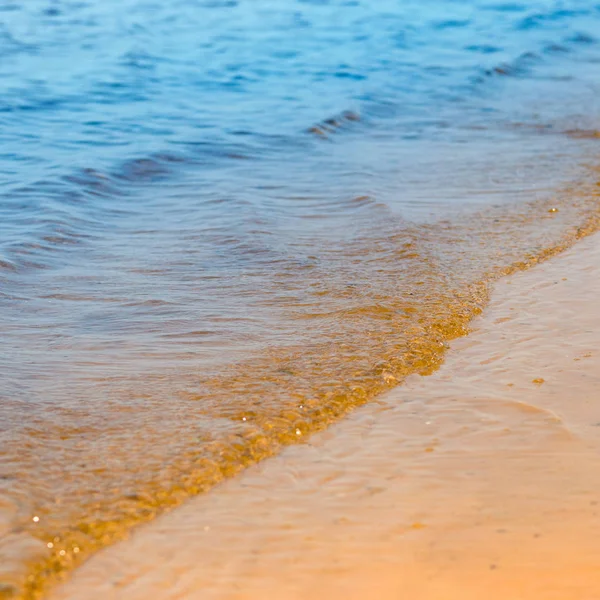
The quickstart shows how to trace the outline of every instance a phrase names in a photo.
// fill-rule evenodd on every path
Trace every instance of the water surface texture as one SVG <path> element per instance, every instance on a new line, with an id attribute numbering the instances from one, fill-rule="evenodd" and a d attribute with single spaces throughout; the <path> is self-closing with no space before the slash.
<path id="1" fill-rule="evenodd" d="M 322 427 L 415 371 L 427 374 L 439 364 L 448 338 L 464 333 L 469 320 L 485 302 L 487 280 L 508 269 L 536 262 L 595 227 L 598 193 L 600 4 L 581 0 L 518 2 L 467 1 L 211 0 L 71 2 L 32 0 L 0 5 L 0 580 L 0 595 L 35 596 L 47 580 L 143 520 Z"/>

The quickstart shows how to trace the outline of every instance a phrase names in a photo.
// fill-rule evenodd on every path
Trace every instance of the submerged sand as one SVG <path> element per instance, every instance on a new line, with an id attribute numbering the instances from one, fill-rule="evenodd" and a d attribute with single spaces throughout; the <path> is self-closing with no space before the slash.
<path id="1" fill-rule="evenodd" d="M 330 599 L 493 600 L 600 599 L 600 238 L 597 234 L 542 265 L 498 282 L 489 307 L 473 324 L 474 333 L 453 343 L 443 368 L 429 377 L 411 376 L 405 384 L 355 412 L 344 421 L 244 473 L 133 532 L 130 539 L 101 551 L 75 572 L 71 580 L 52 592 L 49 598 L 85 599 Z"/>

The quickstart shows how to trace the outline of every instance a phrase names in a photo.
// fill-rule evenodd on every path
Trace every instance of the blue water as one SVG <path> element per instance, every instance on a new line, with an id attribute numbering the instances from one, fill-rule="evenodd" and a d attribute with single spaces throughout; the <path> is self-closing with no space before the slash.
<path id="1" fill-rule="evenodd" d="M 122 168 L 124 176 L 136 177 L 136 167 L 123 161 L 150 159 L 156 154 L 194 156 L 205 161 L 237 152 L 255 154 L 275 143 L 294 144 L 301 132 L 319 121 L 353 108 L 377 123 L 391 116 L 423 128 L 452 102 L 468 103 L 473 95 L 485 94 L 476 83 L 497 68 L 521 60 L 513 74 L 523 74 L 553 53 L 568 51 L 595 39 L 600 11 L 592 2 L 533 2 L 526 5 L 490 2 L 304 2 L 193 2 L 149 3 L 127 0 L 120 2 L 32 2 L 2 5 L 0 39 L 2 90 L 0 113 L 2 117 L 2 187 L 7 194 L 41 182 L 59 182 L 80 168 L 112 173 Z"/>
<path id="2" fill-rule="evenodd" d="M 192 471 L 192 460 L 230 447 L 242 420 L 274 419 L 293 398 L 298 405 L 349 385 L 373 389 L 374 365 L 393 348 L 399 358 L 414 330 L 426 337 L 432 315 L 485 272 L 540 250 L 583 217 L 581 205 L 561 208 L 560 221 L 525 219 L 534 201 L 558 198 L 567 183 L 589 177 L 589 165 L 595 161 L 600 113 L 600 4 L 585 0 L 506 2 L 479 0 L 430 1 L 302 0 L 177 0 L 172 2 L 7 0 L 0 6 L 0 327 L 0 499 L 17 508 L 7 516 L 13 529 L 23 528 L 34 510 L 51 523 L 36 536 L 63 535 L 93 507 L 119 522 L 122 498 L 164 479 L 166 488 Z M 419 314 L 411 326 L 396 322 L 404 304 L 406 315 Z M 8 559 L 18 562 L 29 558 L 15 549 Z"/>
<path id="3" fill-rule="evenodd" d="M 151 3 L 127 0 L 119 2 L 32 2 L 2 5 L 0 32 L 0 188 L 2 195 L 1 255 L 9 264 L 17 259 L 10 251 L 35 235 L 28 217 L 65 220 L 65 237 L 78 232 L 71 220 L 91 218 L 92 213 L 103 219 L 100 197 L 120 200 L 134 186 L 176 175 L 184 163 L 192 168 L 227 168 L 236 158 L 298 161 L 322 149 L 305 133 L 312 126 L 337 115 L 353 134 L 392 128 L 401 140 L 449 137 L 446 128 L 454 129 L 468 120 L 517 118 L 519 107 L 497 108 L 498 86 L 503 100 L 510 100 L 510 87 L 494 81 L 505 74 L 519 77 L 564 60 L 563 55 L 594 43 L 600 12 L 593 2 L 536 2 L 527 4 L 465 1 L 420 3 L 416 2 L 191 2 Z M 344 119 L 344 110 L 361 117 L 361 126 Z M 340 160 L 353 170 L 355 157 L 345 152 Z M 343 140 L 359 153 L 361 142 Z M 263 211 L 260 198 L 253 196 L 251 202 Z M 568 59 L 557 71 L 571 69 Z M 294 186 L 292 171 L 284 183 Z M 37 232 L 56 229 L 49 223 Z M 330 176 L 319 182 L 331 186 Z"/>

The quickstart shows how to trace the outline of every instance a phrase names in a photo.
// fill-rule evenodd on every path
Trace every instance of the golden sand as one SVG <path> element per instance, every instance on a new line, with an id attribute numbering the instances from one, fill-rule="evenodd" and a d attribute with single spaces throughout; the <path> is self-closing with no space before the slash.
<path id="1" fill-rule="evenodd" d="M 579 600 L 600 598 L 600 315 L 600 238 L 595 235 L 535 269 L 498 281 L 489 309 L 474 324 L 474 333 L 453 343 L 444 366 L 430 377 L 411 376 L 404 385 L 359 409 L 342 422 L 260 464 L 133 533 L 130 539 L 97 553 L 49 597 L 66 600 L 115 599 L 359 599 L 463 600 L 474 599 Z"/>

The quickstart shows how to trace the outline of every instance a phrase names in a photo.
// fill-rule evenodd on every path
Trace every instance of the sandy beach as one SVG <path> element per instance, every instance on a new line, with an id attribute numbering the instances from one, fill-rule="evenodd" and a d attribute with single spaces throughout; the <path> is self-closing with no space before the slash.
<path id="1" fill-rule="evenodd" d="M 590 600 L 600 598 L 600 399 L 600 237 L 596 234 L 538 267 L 497 281 L 490 305 L 474 323 L 471 335 L 455 341 L 441 370 L 428 377 L 412 376 L 405 384 L 355 412 L 342 422 L 246 472 L 133 532 L 130 538 L 95 555 L 48 598 L 65 600 L 110 599 L 142 600 L 201 599 L 378 599 L 448 600 L 457 599 Z"/>
<path id="2" fill-rule="evenodd" d="M 482 0 L 414 2 L 343 0 L 181 0 L 158 3 L 145 0 L 0 2 L 0 70 L 5 91 L 0 99 L 0 600 L 88 599 L 371 599 L 600 600 L 599 338 L 600 248 L 600 229 L 600 0 Z"/>

